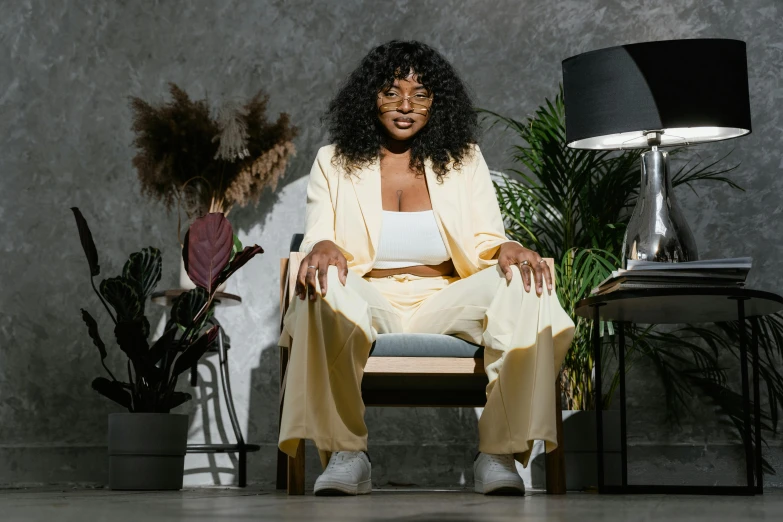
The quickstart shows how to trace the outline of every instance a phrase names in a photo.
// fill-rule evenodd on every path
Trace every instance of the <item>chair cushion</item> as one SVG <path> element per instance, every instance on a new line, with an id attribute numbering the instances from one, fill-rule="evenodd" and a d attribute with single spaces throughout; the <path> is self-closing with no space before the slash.
<path id="1" fill-rule="evenodd" d="M 369 356 L 392 357 L 446 357 L 469 358 L 483 358 L 483 347 L 450 335 L 415 333 L 392 333 L 388 334 L 379 334 Z"/>

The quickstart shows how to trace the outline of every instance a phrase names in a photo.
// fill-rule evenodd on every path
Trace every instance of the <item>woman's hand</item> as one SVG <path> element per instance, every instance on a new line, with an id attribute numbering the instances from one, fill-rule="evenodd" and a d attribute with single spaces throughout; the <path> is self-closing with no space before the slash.
<path id="1" fill-rule="evenodd" d="M 543 285 L 546 283 L 548 291 L 551 295 L 552 283 L 552 276 L 548 264 L 535 252 L 523 247 L 517 243 L 513 242 L 507 242 L 500 245 L 498 257 L 498 263 L 508 282 L 512 280 L 512 274 L 511 265 L 518 265 L 521 273 L 526 291 L 530 292 L 531 276 L 531 271 L 534 275 L 534 282 L 536 286 L 536 293 L 540 296 L 543 291 Z"/>
<path id="2" fill-rule="evenodd" d="M 316 298 L 316 276 L 320 284 L 322 298 L 327 292 L 327 272 L 330 265 L 338 266 L 338 276 L 341 283 L 345 286 L 348 272 L 347 261 L 344 255 L 331 240 L 318 241 L 307 256 L 303 258 L 299 268 L 295 289 L 296 296 L 303 300 L 309 293 L 311 301 Z"/>

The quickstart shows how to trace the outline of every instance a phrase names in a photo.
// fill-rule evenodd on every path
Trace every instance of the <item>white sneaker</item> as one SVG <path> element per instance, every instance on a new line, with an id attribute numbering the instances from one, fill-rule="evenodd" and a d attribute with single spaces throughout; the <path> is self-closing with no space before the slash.
<path id="1" fill-rule="evenodd" d="M 316 480 L 314 490 L 315 495 L 329 496 L 334 495 L 358 495 L 371 493 L 371 464 L 365 452 L 359 451 L 334 451 L 325 470 Z"/>
<path id="2" fill-rule="evenodd" d="M 525 489 L 524 482 L 517 472 L 513 455 L 500 455 L 480 453 L 474 462 L 474 489 L 476 493 L 501 495 L 524 495 Z"/>

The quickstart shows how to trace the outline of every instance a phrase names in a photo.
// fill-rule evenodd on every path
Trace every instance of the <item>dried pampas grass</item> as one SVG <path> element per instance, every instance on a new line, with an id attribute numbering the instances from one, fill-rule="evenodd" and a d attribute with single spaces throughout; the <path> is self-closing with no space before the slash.
<path id="1" fill-rule="evenodd" d="M 184 209 L 190 221 L 208 212 L 223 212 L 226 216 L 234 205 L 244 206 L 251 202 L 257 204 L 266 187 L 275 190 L 279 179 L 284 173 L 289 159 L 295 152 L 293 141 L 299 130 L 291 125 L 287 114 L 281 113 L 276 122 L 268 122 L 266 112 L 268 96 L 260 91 L 246 103 L 231 101 L 222 104 L 215 117 L 211 114 L 209 100 L 192 100 L 183 89 L 172 83 L 168 85 L 171 101 L 156 106 L 136 97 L 130 97 L 137 153 L 133 160 L 141 185 L 142 194 L 163 202 L 168 211 L 175 205 Z"/>
<path id="2" fill-rule="evenodd" d="M 228 102 L 223 104 L 218 114 L 217 122 L 221 133 L 212 139 L 219 142 L 219 146 L 214 158 L 232 162 L 238 159 L 243 159 L 250 156 L 247 146 L 249 136 L 245 119 L 247 116 L 247 112 L 245 108 L 237 102 Z"/>
<path id="3" fill-rule="evenodd" d="M 277 144 L 259 157 L 249 166 L 242 170 L 226 191 L 226 197 L 242 207 L 251 202 L 257 206 L 264 189 L 268 187 L 272 190 L 276 189 L 279 179 L 285 172 L 289 157 L 295 155 L 295 145 L 290 141 L 281 144 Z"/>

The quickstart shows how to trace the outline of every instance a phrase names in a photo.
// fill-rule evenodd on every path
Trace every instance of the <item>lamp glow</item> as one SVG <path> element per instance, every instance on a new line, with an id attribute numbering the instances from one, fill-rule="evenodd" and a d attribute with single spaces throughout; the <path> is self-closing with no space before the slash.
<path id="1" fill-rule="evenodd" d="M 673 128 L 661 130 L 660 143 L 661 147 L 693 144 L 698 143 L 719 141 L 742 136 L 749 133 L 748 129 L 718 127 L 687 127 L 683 128 Z M 634 131 L 582 139 L 567 144 L 569 147 L 577 149 L 606 150 L 621 150 L 643 148 L 649 147 L 645 131 Z"/>

